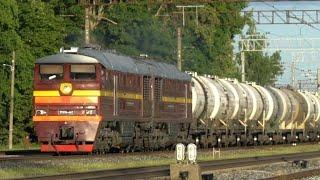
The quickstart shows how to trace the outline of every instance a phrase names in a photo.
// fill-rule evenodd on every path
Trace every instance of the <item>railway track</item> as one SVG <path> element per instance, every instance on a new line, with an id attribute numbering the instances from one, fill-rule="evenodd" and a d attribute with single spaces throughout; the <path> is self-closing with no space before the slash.
<path id="1" fill-rule="evenodd" d="M 137 155 L 157 155 L 160 151 L 137 152 L 123 153 L 118 153 L 96 154 L 75 154 L 71 155 L 65 154 L 66 155 L 61 154 L 59 155 L 55 153 L 44 153 L 37 149 L 33 150 L 24 150 L 4 151 L 0 151 L 0 162 L 7 161 L 26 161 L 30 160 L 34 161 L 41 160 L 45 160 L 66 159 L 70 159 L 91 158 L 97 158 L 106 157 L 109 155 L 116 156 Z M 250 150 L 254 149 L 257 150 L 261 149 L 261 150 L 273 147 L 291 147 L 291 145 L 289 144 L 283 144 L 279 145 L 271 145 L 255 146 L 251 146 L 229 147 L 224 147 L 220 149 L 224 152 L 242 150 Z M 212 151 L 211 147 L 206 149 L 200 149 L 199 152 L 210 152 Z M 315 144 L 313 143 L 303 143 L 302 145 Z M 170 152 L 174 153 L 174 151 L 168 151 L 166 152 Z"/>
<path id="2" fill-rule="evenodd" d="M 103 170 L 87 172 L 68 174 L 45 176 L 32 177 L 28 178 L 22 178 L 25 179 L 31 180 L 46 179 L 50 180 L 57 179 L 118 179 L 149 179 L 153 177 L 164 177 L 170 175 L 170 170 L 169 166 L 158 166 L 156 167 L 148 167 L 127 169 L 107 170 Z M 320 151 L 315 152 L 301 153 L 270 156 L 256 157 L 245 158 L 225 160 L 219 160 L 203 162 L 200 162 L 201 171 L 203 172 L 215 170 L 233 168 L 240 167 L 257 165 L 261 165 L 269 163 L 286 162 L 290 162 L 296 160 L 306 159 L 319 158 L 320 156 Z"/>

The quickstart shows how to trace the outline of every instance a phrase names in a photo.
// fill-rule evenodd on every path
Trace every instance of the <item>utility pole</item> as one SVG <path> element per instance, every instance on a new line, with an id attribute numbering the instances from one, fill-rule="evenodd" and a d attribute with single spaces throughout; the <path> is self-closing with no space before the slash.
<path id="1" fill-rule="evenodd" d="M 11 81 L 10 98 L 10 106 L 9 123 L 9 132 L 8 147 L 10 151 L 12 149 L 13 135 L 13 120 L 14 102 L 14 91 L 15 73 L 15 51 L 13 51 L 12 56 L 12 61 L 11 65 L 5 64 L 1 64 L 5 67 L 6 66 L 10 68 L 11 74 Z"/>
<path id="2" fill-rule="evenodd" d="M 11 81 L 10 98 L 10 106 L 9 123 L 9 132 L 8 147 L 10 151 L 12 149 L 13 135 L 13 120 L 14 102 L 14 91 L 15 73 L 15 51 L 13 51 L 12 56 L 12 61 L 11 65 L 5 64 L 1 64 L 5 67 L 9 67 L 11 72 Z"/>
<path id="3" fill-rule="evenodd" d="M 181 43 L 182 39 L 181 34 L 181 29 L 179 26 L 177 29 L 177 66 L 178 70 L 180 70 L 181 72 L 182 68 L 182 61 L 181 52 L 182 54 L 181 50 L 182 42 Z"/>
<path id="4" fill-rule="evenodd" d="M 182 71 L 182 30 L 180 26 L 178 26 L 177 29 L 177 66 L 178 70 Z M 202 8 L 205 6 L 203 5 L 178 5 L 175 7 L 180 8 L 182 8 L 182 27 L 184 27 L 186 23 L 185 22 L 185 8 L 195 8 L 196 10 L 196 23 L 198 27 L 198 8 Z"/>
<path id="5" fill-rule="evenodd" d="M 245 82 L 245 56 L 244 51 L 241 51 L 240 55 L 241 53 L 241 81 L 244 82 Z"/>
<path id="6" fill-rule="evenodd" d="M 85 8 L 85 44 L 88 45 L 90 44 L 90 5 L 86 5 Z"/>
<path id="7" fill-rule="evenodd" d="M 294 89 L 295 87 L 295 60 L 293 60 L 291 66 L 291 82 L 292 80 L 291 85 Z"/>
<path id="8" fill-rule="evenodd" d="M 10 108 L 9 125 L 9 150 L 13 149 L 12 148 L 13 136 L 13 118 L 14 102 L 14 91 L 15 75 L 15 51 L 13 51 L 12 57 L 11 74 L 11 90 L 10 97 L 11 95 L 10 104 Z"/>

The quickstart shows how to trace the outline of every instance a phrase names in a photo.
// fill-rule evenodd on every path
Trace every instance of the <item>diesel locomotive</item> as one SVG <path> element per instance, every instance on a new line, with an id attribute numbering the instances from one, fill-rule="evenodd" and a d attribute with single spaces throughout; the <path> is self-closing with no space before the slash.
<path id="1" fill-rule="evenodd" d="M 200 76 L 195 73 L 185 73 L 178 70 L 172 65 L 147 59 L 130 57 L 103 50 L 71 48 L 71 50 L 61 49 L 59 53 L 36 60 L 34 72 L 34 112 L 33 119 L 37 136 L 40 143 L 42 152 L 94 152 L 105 153 L 114 149 L 130 151 L 141 150 L 159 150 L 173 147 L 178 142 L 186 143 L 195 142 L 204 147 L 213 146 L 282 143 L 301 141 L 315 141 L 319 139 L 320 99 L 318 95 L 310 92 L 302 92 L 290 89 L 279 89 L 271 87 L 264 87 L 251 83 L 240 83 L 234 79 L 222 79 L 211 76 Z"/>
<path id="2" fill-rule="evenodd" d="M 113 148 L 130 150 L 141 149 L 154 149 L 165 148 L 178 141 L 177 136 L 183 136 L 187 138 L 192 120 L 191 79 L 189 75 L 179 71 L 172 65 L 144 59 L 138 59 L 92 49 L 80 49 L 74 48 L 68 51 L 62 49 L 60 53 L 42 58 L 36 61 L 34 73 L 34 114 L 33 119 L 38 139 L 41 144 L 41 152 L 90 152 L 94 150 L 100 152 L 109 151 Z"/>

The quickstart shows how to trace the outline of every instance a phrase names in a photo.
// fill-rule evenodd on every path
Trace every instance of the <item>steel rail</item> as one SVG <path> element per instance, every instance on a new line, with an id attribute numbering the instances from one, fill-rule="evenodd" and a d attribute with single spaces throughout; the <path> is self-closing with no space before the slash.
<path id="1" fill-rule="evenodd" d="M 106 158 L 110 155 L 115 156 L 128 156 L 135 155 L 137 156 L 142 155 L 146 155 L 157 156 L 157 154 L 163 152 L 161 151 L 138 152 L 122 153 L 118 153 L 96 154 L 80 154 L 58 155 L 54 153 L 44 153 L 39 150 L 18 150 L 14 151 L 0 151 L 0 162 L 9 161 L 27 161 L 32 160 L 30 161 L 45 160 L 70 159 L 76 159 L 99 158 Z M 273 145 L 251 146 L 245 146 L 223 147 L 219 148 L 224 152 L 242 150 L 262 150 L 271 146 L 280 147 L 291 147 L 291 145 L 289 144 L 281 144 L 277 145 Z M 198 153 L 203 152 L 212 152 L 212 151 L 211 147 L 206 149 L 199 149 Z M 313 143 L 303 143 L 302 145 L 315 144 Z M 174 153 L 174 151 L 167 151 L 169 154 L 170 152 Z"/>
<path id="2" fill-rule="evenodd" d="M 319 168 L 317 169 L 306 170 L 298 172 L 297 172 L 290 174 L 288 174 L 277 176 L 272 177 L 263 179 L 264 180 L 287 180 L 298 179 L 314 176 L 320 175 L 320 170 Z"/>
<path id="3" fill-rule="evenodd" d="M 85 172 L 68 174 L 64 174 L 47 176 L 28 177 L 20 178 L 23 179 L 33 180 L 44 179 L 52 180 L 55 179 L 116 179 L 133 179 L 170 176 L 170 168 L 168 165 L 166 166 L 147 167 L 137 168 L 122 169 L 110 170 L 104 170 Z M 203 162 L 199 162 L 202 172 L 210 171 L 215 170 L 232 168 L 249 166 L 258 165 L 263 165 L 269 163 L 286 162 L 290 162 L 296 160 L 318 158 L 320 157 L 320 151 L 315 152 L 301 153 L 268 156 L 254 157 L 235 159 L 223 160 L 219 160 Z"/>

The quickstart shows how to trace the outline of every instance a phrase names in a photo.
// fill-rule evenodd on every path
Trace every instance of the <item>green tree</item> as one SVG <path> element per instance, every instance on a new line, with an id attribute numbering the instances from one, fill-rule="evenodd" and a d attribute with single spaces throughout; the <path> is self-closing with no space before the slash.
<path id="1" fill-rule="evenodd" d="M 245 66 L 246 80 L 249 81 L 255 82 L 261 85 L 273 85 L 276 80 L 277 79 L 275 78 L 283 73 L 283 68 L 280 62 L 281 60 L 280 51 L 277 51 L 271 54 L 272 55 L 262 52 L 264 51 L 256 51 L 254 52 L 245 52 Z M 254 24 L 250 24 L 247 34 L 256 34 L 256 35 L 249 38 L 256 38 L 262 39 L 267 38 L 265 35 L 256 33 L 256 28 Z M 238 53 L 238 62 L 240 62 L 240 56 Z M 261 44 L 266 43 L 262 41 L 258 44 Z M 268 47 L 268 44 L 264 45 Z"/>
<path id="2" fill-rule="evenodd" d="M 10 84 L 10 77 L 11 73 L 9 68 L 2 66 L 2 64 L 11 64 L 11 58 L 12 60 L 11 54 L 14 49 L 21 47 L 21 40 L 17 31 L 19 26 L 18 13 L 18 6 L 16 2 L 11 0 L 2 0 L 0 3 L 0 63 L 1 67 L 0 70 L 0 79 L 1 77 L 0 86 L 0 143 L 7 143 L 8 133 L 8 120 L 9 104 L 10 98 L 9 100 Z"/>
<path id="3" fill-rule="evenodd" d="M 16 87 L 15 110 L 15 124 L 16 140 L 18 140 L 26 134 L 22 132 L 30 132 L 33 128 L 31 119 L 32 113 L 32 93 L 33 71 L 35 59 L 47 55 L 54 53 L 63 45 L 63 34 L 65 30 L 65 25 L 63 19 L 54 12 L 50 5 L 39 0 L 27 0 L 19 3 L 19 27 L 18 32 L 23 43 L 23 48 L 17 49 L 16 78 Z"/>
<path id="4" fill-rule="evenodd" d="M 172 61 L 174 54 L 175 40 L 172 36 L 172 29 L 168 28 L 165 24 L 155 17 L 156 9 L 152 8 L 150 9 L 146 3 L 131 5 L 124 3 L 119 3 L 121 4 L 109 8 L 106 12 L 105 16 L 118 23 L 116 25 L 106 21 L 102 21 L 94 33 L 95 40 L 98 44 L 102 44 L 104 48 L 113 49 L 125 54 L 130 55 L 139 56 L 139 54 L 147 54 L 153 56 L 151 57 L 160 58 L 166 61 Z"/>
<path id="5" fill-rule="evenodd" d="M 0 1 L 0 61 L 2 65 L 4 63 L 11 64 L 12 55 L 11 57 L 13 49 L 16 53 L 16 68 L 15 75 L 16 79 L 15 83 L 14 128 L 14 142 L 21 142 L 22 138 L 28 133 L 32 132 L 33 127 L 31 118 L 32 112 L 32 93 L 33 73 L 34 63 L 35 59 L 56 52 L 59 47 L 63 45 L 63 34 L 65 29 L 65 25 L 62 18 L 55 14 L 53 10 L 49 4 L 38 0 L 13 1 L 9 0 Z M 1 68 L 0 73 L 1 77 L 0 86 L 0 96 L 1 100 L 0 111 L 0 143 L 7 143 L 7 138 L 9 101 L 10 73 L 9 69 L 5 69 Z"/>
<path id="6" fill-rule="evenodd" d="M 199 10 L 199 24 L 198 26 L 194 20 L 189 19 L 189 25 L 184 31 L 184 44 L 191 45 L 193 49 L 184 51 L 185 69 L 195 71 L 204 74 L 212 74 L 227 77 L 235 77 L 238 72 L 236 66 L 236 61 L 233 60 L 233 37 L 237 34 L 241 33 L 241 31 L 246 22 L 247 18 L 240 15 L 241 10 L 246 7 L 247 3 L 236 3 L 214 2 Z"/>
<path id="7" fill-rule="evenodd" d="M 20 24 L 19 33 L 23 41 L 25 46 L 27 46 L 35 57 L 40 57 L 57 51 L 57 47 L 63 46 L 65 27 L 64 20 L 60 16 L 55 14 L 50 4 L 42 2 L 39 0 L 28 0 L 23 2 L 19 3 L 19 22 Z"/>
<path id="8" fill-rule="evenodd" d="M 146 53 L 152 57 L 160 58 L 175 65 L 177 48 L 176 43 L 176 31 L 177 27 L 182 27 L 182 15 L 174 16 L 172 13 L 177 10 L 174 4 L 161 7 L 169 14 L 173 15 L 168 17 L 155 16 L 160 5 L 151 5 L 146 3 L 146 1 L 142 1 L 134 5 L 129 5 L 125 3 L 110 7 L 106 12 L 105 16 L 117 22 L 117 25 L 107 22 L 102 22 L 98 27 L 94 34 L 98 43 L 109 49 L 115 49 L 122 53 L 130 55 L 138 55 L 142 53 Z M 237 72 L 236 63 L 233 59 L 233 45 L 232 47 L 233 38 L 236 34 L 240 33 L 245 23 L 246 18 L 240 16 L 240 12 L 246 5 L 246 3 L 233 3 L 215 2 L 207 5 L 203 8 L 199 9 L 199 17 L 198 26 L 195 20 L 195 14 L 186 16 L 186 26 L 182 28 L 183 40 L 183 46 L 182 53 L 184 62 L 183 65 L 183 70 L 187 70 L 196 71 L 203 74 L 213 74 L 223 76 L 237 76 Z"/>
<path id="9" fill-rule="evenodd" d="M 56 16 L 58 16 L 63 17 L 63 21 L 65 28 L 65 29 L 61 37 L 65 38 L 64 39 L 64 45 L 67 46 L 80 46 L 84 44 L 84 7 L 83 7 L 78 4 L 78 0 L 47 0 L 45 1 L 49 3 L 50 7 L 50 8 L 54 10 Z"/>
<path id="10" fill-rule="evenodd" d="M 246 54 L 245 58 L 246 62 L 246 77 L 248 81 L 251 81 L 256 82 L 261 85 L 273 85 L 276 80 L 277 76 L 282 74 L 283 70 L 281 65 L 280 62 L 281 59 L 280 52 L 276 52 L 271 55 L 265 54 L 261 52 L 251 52 Z"/>

